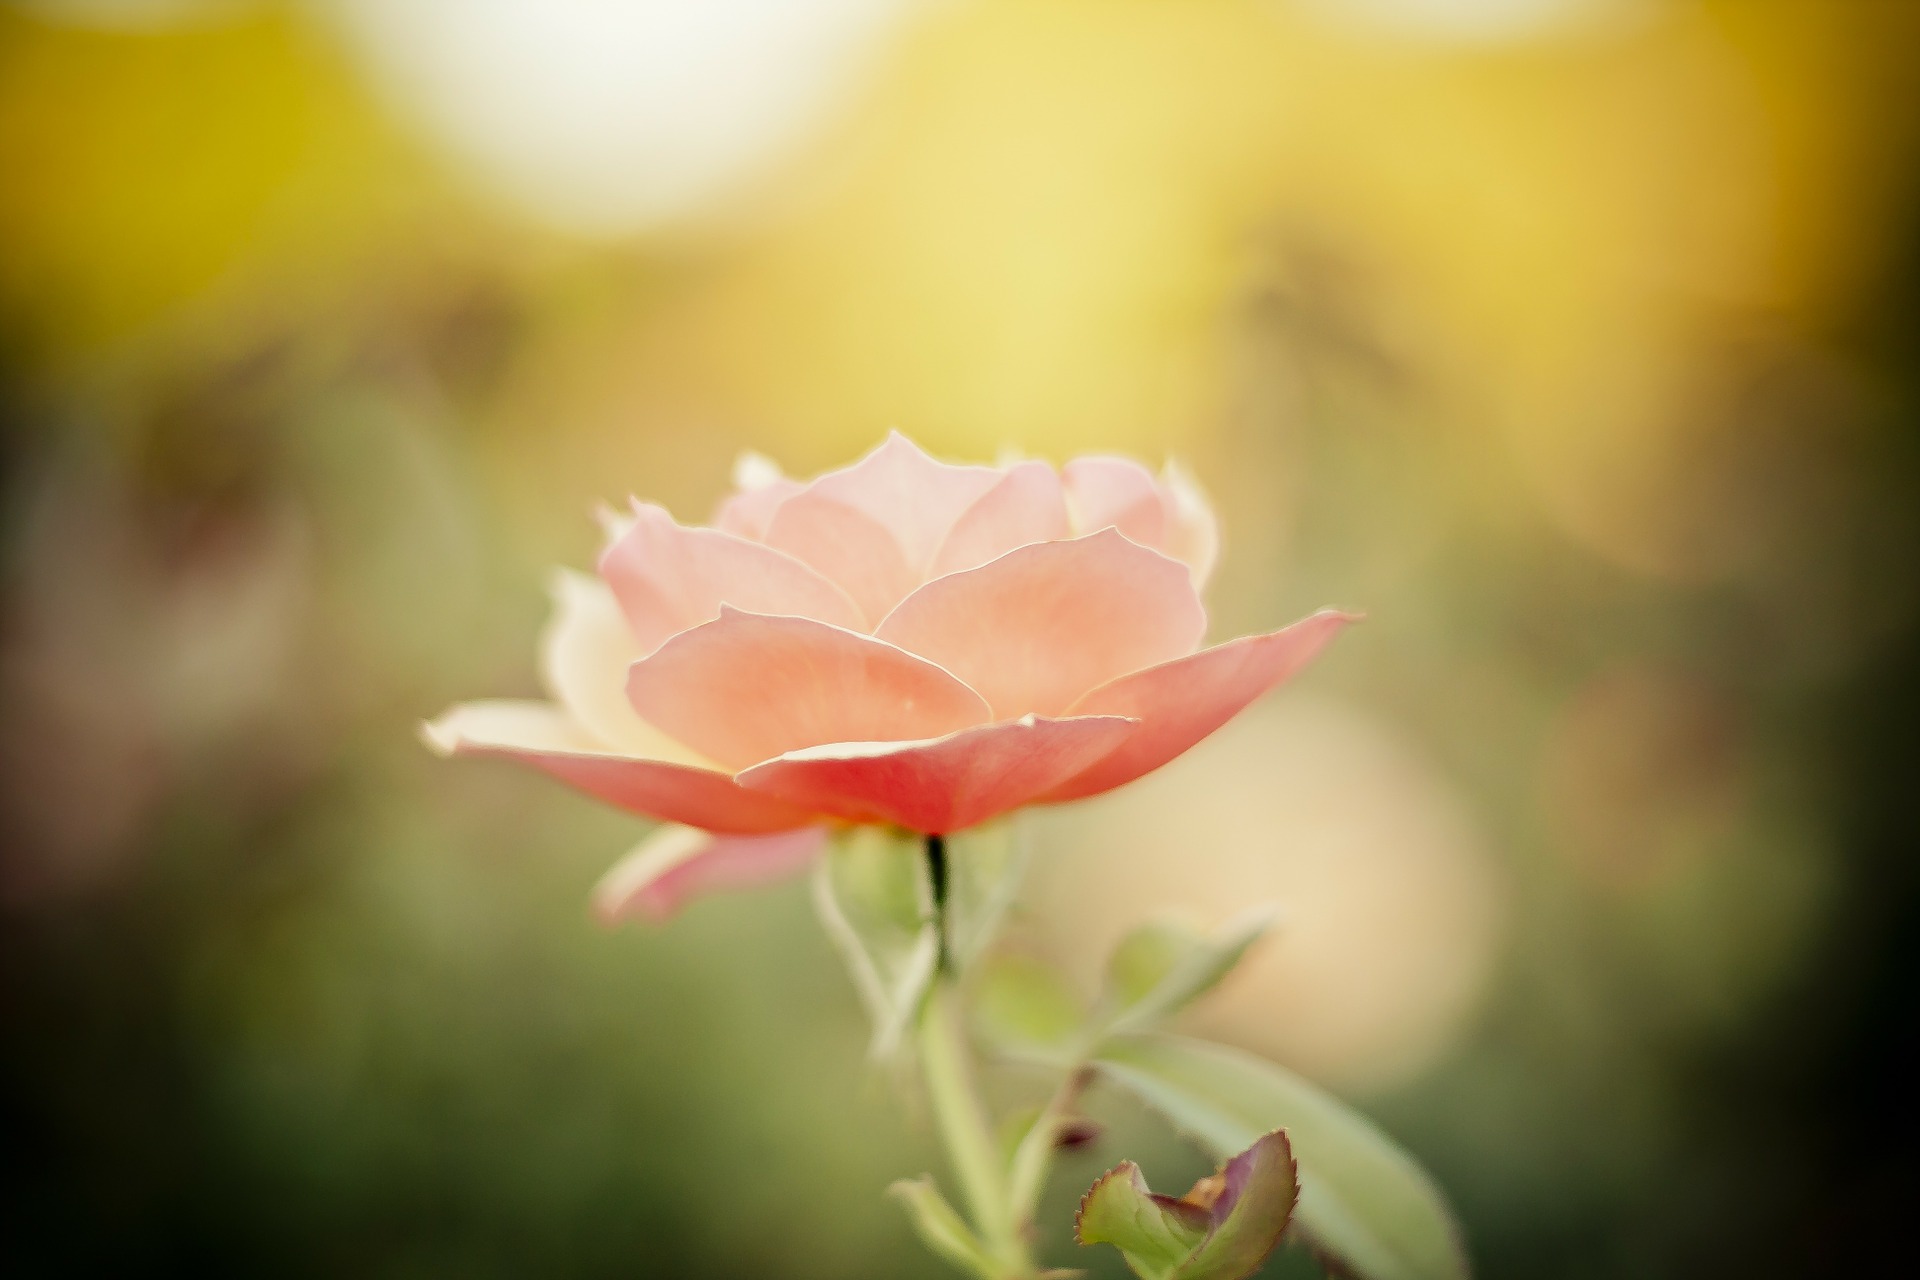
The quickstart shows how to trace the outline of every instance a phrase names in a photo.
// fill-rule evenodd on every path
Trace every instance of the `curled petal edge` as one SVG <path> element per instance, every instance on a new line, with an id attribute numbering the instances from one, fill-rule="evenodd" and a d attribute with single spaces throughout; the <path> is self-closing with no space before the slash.
<path id="1" fill-rule="evenodd" d="M 1121 786 L 1165 765 L 1207 737 L 1253 702 L 1307 666 L 1340 631 L 1364 615 L 1325 609 L 1275 632 L 1243 637 L 1114 679 L 1081 696 L 1068 709 L 1068 715 L 1130 715 L 1143 721 L 1142 729 L 1120 748 L 1045 795 L 1043 802 L 1060 802 L 1088 797 Z"/>
<path id="2" fill-rule="evenodd" d="M 420 729 L 427 746 L 443 755 L 496 756 L 532 766 L 599 800 L 641 815 L 731 835 L 754 835 L 789 830 L 818 820 L 813 812 L 741 786 L 725 772 L 694 765 L 611 753 L 572 722 L 560 708 L 548 703 L 500 701 L 461 704 Z"/>
<path id="3" fill-rule="evenodd" d="M 595 916 L 609 927 L 636 916 L 657 924 L 668 920 L 692 899 L 716 892 L 754 887 L 792 877 L 814 863 L 829 836 L 826 827 L 814 826 L 756 836 L 727 836 L 676 824 L 652 832 L 603 876 L 592 895 Z"/>

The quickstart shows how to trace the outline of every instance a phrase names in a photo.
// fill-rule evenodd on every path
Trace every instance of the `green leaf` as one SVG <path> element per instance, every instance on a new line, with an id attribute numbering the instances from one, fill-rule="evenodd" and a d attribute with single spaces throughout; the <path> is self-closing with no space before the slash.
<path id="1" fill-rule="evenodd" d="M 990 956 L 977 972 L 972 991 L 973 1028 L 980 1038 L 1005 1055 L 1062 1067 L 1074 1064 L 1086 1030 L 1086 1018 L 1080 999 L 1057 969 L 1033 957 L 1001 951 Z"/>
<path id="2" fill-rule="evenodd" d="M 870 1051 L 877 1060 L 896 1058 L 936 972 L 939 958 L 924 857 L 917 839 L 876 827 L 855 828 L 836 838 L 814 873 L 814 903 L 823 925 L 843 959 L 874 1028 Z"/>
<path id="3" fill-rule="evenodd" d="M 982 1280 L 999 1280 L 1003 1272 L 961 1217 L 941 1195 L 930 1176 L 917 1179 L 895 1181 L 888 1189 L 888 1194 L 902 1202 L 919 1237 L 932 1252 Z"/>
<path id="4" fill-rule="evenodd" d="M 1296 1170 L 1285 1133 L 1277 1131 L 1264 1135 L 1229 1161 L 1217 1175 L 1202 1180 L 1184 1197 L 1177 1199 L 1151 1193 L 1135 1164 L 1125 1163 L 1100 1178 L 1082 1199 L 1074 1228 L 1080 1244 L 1111 1243 L 1120 1249 L 1131 1269 L 1145 1280 L 1243 1280 L 1257 1272 L 1287 1229 L 1297 1198 Z"/>
<path id="5" fill-rule="evenodd" d="M 1130 932 L 1117 947 L 1107 965 L 1106 1019 L 1109 1032 L 1141 1031 L 1175 1014 L 1219 983 L 1243 958 L 1251 946 L 1271 928 L 1277 917 L 1273 908 L 1262 905 L 1228 921 L 1210 937 L 1176 920 L 1152 921 Z"/>
<path id="6" fill-rule="evenodd" d="M 1212 1225 L 1209 1213 L 1202 1207 L 1151 1193 L 1137 1165 L 1126 1161 L 1099 1178 L 1082 1198 L 1075 1221 L 1075 1238 L 1082 1246 L 1108 1242 L 1120 1250 L 1131 1269 L 1145 1280 L 1165 1280 L 1205 1239 Z"/>
<path id="7" fill-rule="evenodd" d="M 990 823 L 947 838 L 949 878 L 948 897 L 948 940 L 951 963 L 963 974 L 991 947 L 1017 895 L 1029 857 L 1028 843 L 1016 818 Z"/>
<path id="8" fill-rule="evenodd" d="M 1175 1036 L 1121 1038 L 1102 1047 L 1094 1062 L 1099 1071 L 1129 1089 L 1218 1157 L 1244 1149 L 1263 1133 L 1284 1127 L 1299 1167 L 1298 1227 L 1314 1247 L 1360 1280 L 1460 1280 L 1470 1274 L 1458 1233 L 1440 1192 L 1416 1162 L 1366 1118 L 1289 1071 L 1237 1050 Z"/>

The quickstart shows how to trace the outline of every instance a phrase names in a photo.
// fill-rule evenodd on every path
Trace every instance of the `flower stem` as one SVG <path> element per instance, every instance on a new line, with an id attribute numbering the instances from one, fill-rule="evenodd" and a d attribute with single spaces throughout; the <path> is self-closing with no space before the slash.
<path id="1" fill-rule="evenodd" d="M 930 1104 L 977 1233 L 1009 1280 L 1023 1280 L 1035 1271 L 1011 1204 L 1006 1176 L 985 1107 L 975 1087 L 954 976 L 946 960 L 946 873 L 944 844 L 938 836 L 928 838 L 927 847 L 932 896 L 941 943 L 941 963 L 919 1019 L 918 1046 Z"/>
<path id="2" fill-rule="evenodd" d="M 1016 1149 L 1011 1162 L 1008 1202 L 1017 1227 L 1030 1223 L 1036 1210 L 1050 1170 L 1062 1120 L 1068 1115 L 1085 1083 L 1086 1072 L 1077 1068 L 1069 1072 Z"/>

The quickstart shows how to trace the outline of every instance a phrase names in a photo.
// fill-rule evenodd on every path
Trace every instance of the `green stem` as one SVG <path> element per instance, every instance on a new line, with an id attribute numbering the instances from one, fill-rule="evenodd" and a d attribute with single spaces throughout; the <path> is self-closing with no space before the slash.
<path id="1" fill-rule="evenodd" d="M 1084 1083 L 1084 1070 L 1077 1068 L 1070 1071 L 1016 1149 L 1011 1162 L 1008 1201 L 1017 1229 L 1032 1221 L 1052 1165 L 1060 1124 L 1072 1107 Z"/>
<path id="2" fill-rule="evenodd" d="M 927 997 L 919 1022 L 919 1051 L 931 1108 L 979 1237 L 1010 1280 L 1023 1280 L 1035 1271 L 1012 1206 L 1006 1176 L 985 1108 L 974 1083 L 956 987 L 942 946 L 942 964 Z M 936 922 L 944 942 L 946 920 L 944 848 L 938 837 L 930 837 L 928 847 Z"/>

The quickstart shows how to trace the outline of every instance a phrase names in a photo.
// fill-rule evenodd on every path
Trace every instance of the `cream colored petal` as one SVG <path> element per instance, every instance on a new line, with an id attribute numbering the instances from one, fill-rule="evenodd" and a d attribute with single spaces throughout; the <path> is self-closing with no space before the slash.
<path id="1" fill-rule="evenodd" d="M 568 570 L 557 571 L 552 586 L 554 609 L 539 645 L 543 683 L 579 726 L 586 730 L 602 747 L 622 754 L 709 767 L 707 759 L 642 720 L 629 703 L 625 690 L 630 665 L 641 655 L 611 589 L 600 579 Z"/>
<path id="2" fill-rule="evenodd" d="M 1160 488 L 1166 514 L 1165 551 L 1188 565 L 1197 591 L 1204 587 L 1217 561 L 1219 549 L 1218 525 L 1209 499 L 1192 475 L 1177 461 L 1170 459 L 1164 464 L 1160 478 Z"/>

